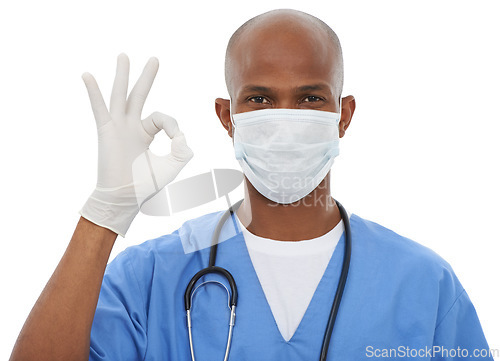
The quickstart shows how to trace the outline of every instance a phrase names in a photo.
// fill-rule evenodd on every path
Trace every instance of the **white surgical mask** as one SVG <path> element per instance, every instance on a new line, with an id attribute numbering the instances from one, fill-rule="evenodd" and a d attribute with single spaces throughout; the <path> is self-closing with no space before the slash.
<path id="1" fill-rule="evenodd" d="M 244 113 L 232 114 L 234 147 L 236 157 L 245 175 L 254 187 L 264 196 L 272 201 L 283 204 L 288 204 L 298 201 L 314 190 L 325 177 L 332 166 L 335 158 L 339 153 L 339 127 L 340 114 L 331 112 L 305 109 L 264 109 Z"/>

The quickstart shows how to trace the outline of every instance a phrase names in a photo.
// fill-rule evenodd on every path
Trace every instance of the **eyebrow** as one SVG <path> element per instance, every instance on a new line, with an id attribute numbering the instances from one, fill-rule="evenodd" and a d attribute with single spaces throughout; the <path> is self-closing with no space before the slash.
<path id="1" fill-rule="evenodd" d="M 328 90 L 329 88 L 330 87 L 325 84 L 321 83 L 316 84 L 304 85 L 296 88 L 295 91 L 298 93 L 306 92 L 311 91 L 317 91 Z M 263 86 L 255 85 L 248 85 L 243 88 L 243 92 L 248 92 L 267 93 L 275 91 L 275 89 Z"/>
<path id="2" fill-rule="evenodd" d="M 272 89 L 267 87 L 255 85 L 248 85 L 243 88 L 244 93 L 245 92 L 254 92 L 263 93 L 267 93 L 272 91 Z"/>
<path id="3" fill-rule="evenodd" d="M 296 91 L 296 92 L 300 92 L 317 91 L 326 90 L 330 88 L 325 84 L 322 84 L 320 83 L 318 84 L 305 85 L 297 88 Z"/>

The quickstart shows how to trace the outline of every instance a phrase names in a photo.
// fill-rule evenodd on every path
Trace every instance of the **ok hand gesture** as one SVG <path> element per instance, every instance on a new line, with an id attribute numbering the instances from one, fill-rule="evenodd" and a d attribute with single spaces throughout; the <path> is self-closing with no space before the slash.
<path id="1" fill-rule="evenodd" d="M 128 96 L 129 60 L 125 54 L 120 54 L 118 58 L 116 74 L 113 86 L 109 111 L 105 103 L 96 81 L 90 73 L 84 73 L 82 77 L 87 88 L 97 127 L 98 137 L 98 176 L 96 188 L 80 212 L 84 218 L 124 236 L 135 216 L 144 202 L 152 197 L 173 180 L 194 154 L 187 145 L 184 135 L 180 130 L 175 119 L 159 112 L 155 112 L 146 118 L 141 119 L 142 109 L 155 77 L 159 66 L 158 60 L 154 57 L 149 60 L 137 82 Z M 150 152 L 149 147 L 155 134 L 163 129 L 172 140 L 170 155 L 158 156 Z"/>

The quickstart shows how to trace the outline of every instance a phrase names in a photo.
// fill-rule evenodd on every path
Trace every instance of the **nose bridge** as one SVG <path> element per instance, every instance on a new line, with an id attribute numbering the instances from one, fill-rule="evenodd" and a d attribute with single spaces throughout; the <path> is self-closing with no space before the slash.
<path id="1" fill-rule="evenodd" d="M 274 107 L 274 108 L 281 109 L 293 109 L 298 108 L 297 103 L 297 102 L 286 100 L 281 100 L 277 101 Z"/>
<path id="2" fill-rule="evenodd" d="M 283 89 L 281 89 L 277 92 L 275 100 L 273 106 L 273 108 L 284 109 L 294 109 L 298 107 L 298 103 L 297 101 L 295 92 L 292 90 L 293 88 L 292 86 L 288 86 Z"/>

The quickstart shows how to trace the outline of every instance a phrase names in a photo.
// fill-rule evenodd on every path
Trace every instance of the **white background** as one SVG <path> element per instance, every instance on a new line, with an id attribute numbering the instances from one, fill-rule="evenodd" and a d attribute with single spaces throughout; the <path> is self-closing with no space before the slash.
<path id="1" fill-rule="evenodd" d="M 108 100 L 118 54 L 125 51 L 131 59 L 131 79 L 134 83 L 150 55 L 160 58 L 160 70 L 143 112 L 144 117 L 157 110 L 176 117 L 196 155 L 177 179 L 184 178 L 218 168 L 238 168 L 230 140 L 214 113 L 214 98 L 227 96 L 223 76 L 223 62 L 226 43 L 233 31 L 248 18 L 274 8 L 289 7 L 309 12 L 331 25 L 341 39 L 345 62 L 345 95 L 355 95 L 357 106 L 352 123 L 341 143 L 341 154 L 333 168 L 333 193 L 351 212 L 375 221 L 435 250 L 451 264 L 475 305 L 490 347 L 500 349 L 499 270 L 499 237 L 500 70 L 498 9 L 494 1 L 363 1 L 197 1 L 31 1 L 3 2 L 0 6 L 0 31 L 1 37 L 0 80 L 2 190 L 0 271 L 2 323 L 0 330 L 0 359 L 7 359 L 27 315 L 64 252 L 79 217 L 77 213 L 93 189 L 96 179 L 96 129 L 81 74 L 87 70 L 94 75 Z M 132 225 L 125 239 L 119 238 L 111 257 L 126 247 L 176 230 L 185 220 L 226 207 L 220 199 L 204 206 L 169 217 L 150 217 L 140 214 Z M 165 153 L 169 143 L 164 135 L 152 148 Z M 242 196 L 241 187 L 230 195 L 234 202 Z"/>

